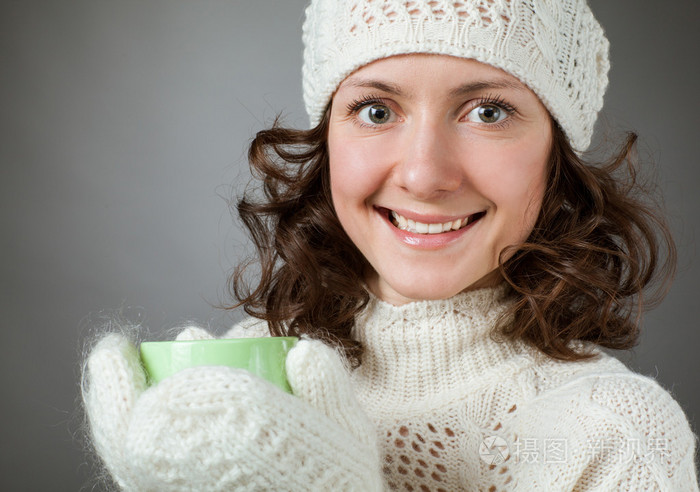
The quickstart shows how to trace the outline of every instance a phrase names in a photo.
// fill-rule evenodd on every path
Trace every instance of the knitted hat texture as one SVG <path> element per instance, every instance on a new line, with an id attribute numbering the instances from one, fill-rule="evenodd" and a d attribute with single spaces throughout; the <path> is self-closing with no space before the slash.
<path id="1" fill-rule="evenodd" d="M 317 125 L 339 84 L 355 70 L 375 60 L 401 54 L 420 53 L 441 54 L 473 59 L 501 69 L 515 76 L 533 90 L 561 126 L 575 150 L 584 152 L 589 146 L 596 117 L 603 104 L 603 97 L 608 84 L 609 58 L 609 41 L 584 0 L 312 0 L 307 8 L 303 31 L 304 50 L 303 79 L 303 96 L 312 127 Z"/>

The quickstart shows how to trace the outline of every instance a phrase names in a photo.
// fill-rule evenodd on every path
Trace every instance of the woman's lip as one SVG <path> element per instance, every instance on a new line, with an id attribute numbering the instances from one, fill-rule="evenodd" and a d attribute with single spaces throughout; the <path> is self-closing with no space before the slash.
<path id="1" fill-rule="evenodd" d="M 447 216 L 449 215 L 427 214 L 421 214 L 404 209 L 394 208 L 390 209 L 385 207 L 375 207 L 379 212 L 387 216 L 393 211 L 407 219 L 410 219 L 419 222 L 429 224 L 442 224 L 448 222 L 453 222 L 456 220 L 462 220 L 475 214 L 481 212 L 477 211 L 470 214 Z"/>
<path id="2" fill-rule="evenodd" d="M 394 236 L 400 241 L 413 249 L 426 250 L 436 250 L 444 248 L 448 246 L 461 238 L 470 231 L 475 226 L 479 225 L 485 214 L 480 214 L 477 219 L 457 230 L 452 230 L 436 234 L 424 234 L 406 231 L 395 226 L 391 221 L 389 215 L 391 210 L 384 208 L 375 208 L 375 210 L 388 227 Z"/>

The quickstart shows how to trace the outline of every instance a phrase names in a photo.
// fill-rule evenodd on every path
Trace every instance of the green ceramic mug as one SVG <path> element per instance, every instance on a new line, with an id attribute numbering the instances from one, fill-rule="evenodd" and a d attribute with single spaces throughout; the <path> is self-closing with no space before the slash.
<path id="1" fill-rule="evenodd" d="M 288 393 L 292 392 L 286 377 L 285 362 L 288 351 L 294 346 L 298 339 L 294 337 L 263 337 L 257 338 L 215 339 L 209 340 L 177 341 L 145 342 L 140 345 L 140 356 L 150 384 L 155 384 L 167 377 L 181 370 L 189 367 L 218 365 L 244 369 L 273 383 Z"/>

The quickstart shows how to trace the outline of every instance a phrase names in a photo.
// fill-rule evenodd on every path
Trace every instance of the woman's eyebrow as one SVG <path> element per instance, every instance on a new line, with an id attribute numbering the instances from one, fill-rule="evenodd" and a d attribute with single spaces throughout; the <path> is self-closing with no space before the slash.
<path id="1" fill-rule="evenodd" d="M 351 78 L 346 81 L 343 85 L 350 87 L 372 88 L 395 95 L 400 95 L 404 93 L 398 85 L 378 80 L 371 79 Z"/>
<path id="2" fill-rule="evenodd" d="M 527 90 L 525 86 L 517 82 L 506 79 L 494 79 L 492 80 L 483 80 L 465 83 L 451 90 L 449 94 L 450 98 L 454 98 L 462 96 L 475 92 L 492 89 L 509 89 L 519 91 L 523 91 Z"/>

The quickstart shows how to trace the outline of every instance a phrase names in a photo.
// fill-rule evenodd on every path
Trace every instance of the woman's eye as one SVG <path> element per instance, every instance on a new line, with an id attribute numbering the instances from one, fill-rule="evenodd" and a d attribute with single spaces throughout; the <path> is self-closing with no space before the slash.
<path id="1" fill-rule="evenodd" d="M 500 122 L 508 116 L 506 112 L 497 106 L 488 104 L 484 104 L 477 107 L 470 111 L 467 117 L 468 120 L 474 122 L 478 122 L 491 124 Z"/>
<path id="2" fill-rule="evenodd" d="M 393 115 L 391 110 L 387 106 L 380 104 L 373 104 L 363 107 L 358 113 L 358 115 L 363 122 L 373 125 L 379 125 L 387 123 L 393 120 Z"/>

